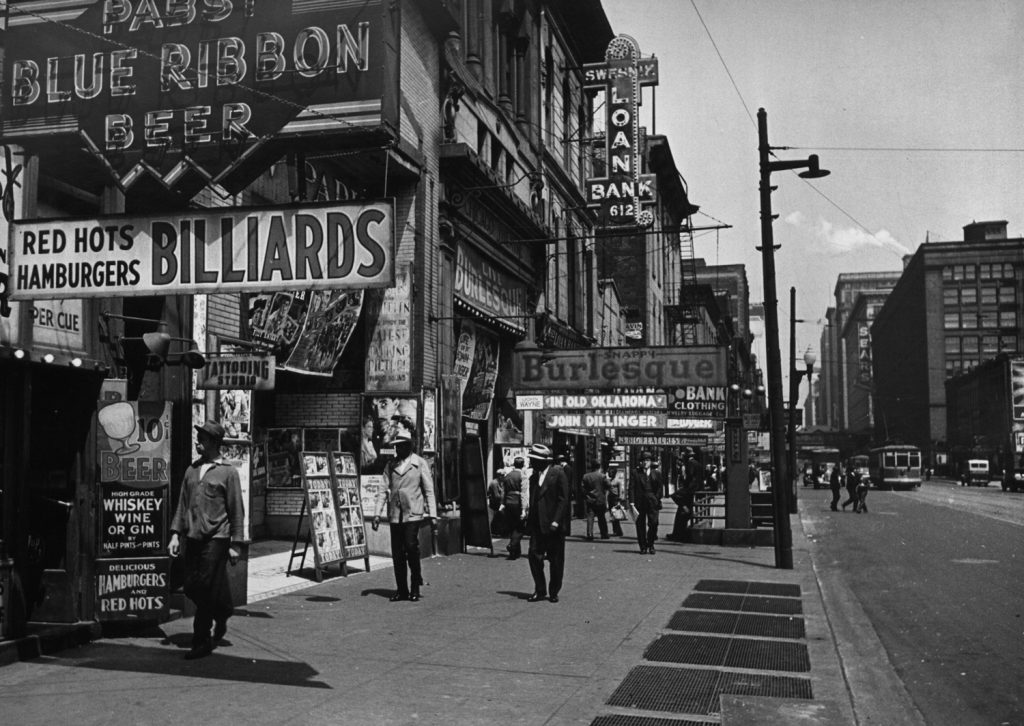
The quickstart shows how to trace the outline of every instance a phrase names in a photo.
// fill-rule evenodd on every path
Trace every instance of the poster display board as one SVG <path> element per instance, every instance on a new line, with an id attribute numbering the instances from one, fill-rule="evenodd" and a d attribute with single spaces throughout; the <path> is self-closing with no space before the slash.
<path id="1" fill-rule="evenodd" d="M 338 523 L 329 460 L 327 452 L 311 452 L 303 451 L 301 457 L 303 464 L 301 480 L 305 495 L 305 508 L 309 515 L 308 541 L 312 541 L 316 569 L 319 573 L 327 564 L 342 561 L 344 557 L 341 535 Z"/>
<path id="2" fill-rule="evenodd" d="M 333 451 L 330 458 L 331 473 L 334 484 L 337 520 L 341 531 L 345 560 L 364 558 L 366 570 L 369 571 L 368 547 L 366 541 L 363 508 L 359 487 L 359 478 L 355 456 L 350 452 Z"/>

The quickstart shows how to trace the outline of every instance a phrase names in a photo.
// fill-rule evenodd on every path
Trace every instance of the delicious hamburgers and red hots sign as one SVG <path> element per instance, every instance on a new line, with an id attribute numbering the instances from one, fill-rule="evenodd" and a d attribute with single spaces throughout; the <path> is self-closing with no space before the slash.
<path id="1" fill-rule="evenodd" d="M 338 135 L 396 123 L 394 29 L 384 2 L 340 0 L 104 0 L 100 2 L 13 0 L 4 4 L 4 88 L 0 134 L 5 143 L 29 144 L 41 137 L 72 136 L 81 147 L 93 152 L 125 188 L 147 174 L 172 187 L 189 172 L 223 183 L 262 147 L 278 140 Z"/>

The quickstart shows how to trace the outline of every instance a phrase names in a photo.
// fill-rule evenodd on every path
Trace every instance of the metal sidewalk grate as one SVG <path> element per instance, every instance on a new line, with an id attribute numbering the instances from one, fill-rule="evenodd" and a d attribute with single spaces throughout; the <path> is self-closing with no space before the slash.
<path id="1" fill-rule="evenodd" d="M 795 672 L 810 672 L 809 655 L 805 644 L 784 641 L 756 640 L 745 638 L 733 638 L 727 651 L 723 665 L 728 668 L 735 668 Z"/>
<path id="2" fill-rule="evenodd" d="M 692 635 L 665 635 L 653 641 L 644 652 L 644 660 L 715 666 L 723 665 L 732 639 L 723 637 Z"/>
<path id="3" fill-rule="evenodd" d="M 743 612 L 750 612 L 772 614 L 794 615 L 802 613 L 802 604 L 799 599 L 753 596 L 748 595 L 744 599 L 741 608 Z"/>
<path id="4" fill-rule="evenodd" d="M 698 582 L 694 589 L 698 591 L 724 593 L 767 595 L 790 597 L 800 597 L 802 593 L 799 585 L 795 584 L 746 581 L 718 580 L 705 579 Z"/>
<path id="5" fill-rule="evenodd" d="M 761 696 L 780 698 L 790 698 L 813 699 L 811 684 L 809 679 L 797 677 L 742 673 L 722 672 L 718 691 L 723 694 Z"/>
<path id="6" fill-rule="evenodd" d="M 796 639 L 802 639 L 806 637 L 805 624 L 803 619 L 798 617 L 752 614 L 743 613 L 738 616 L 734 632 L 738 635 Z"/>
<path id="7" fill-rule="evenodd" d="M 695 714 L 706 714 L 718 710 L 718 693 L 717 686 L 720 675 L 719 671 L 655 666 L 638 666 L 632 670 L 607 700 L 608 705 L 648 710 Z"/>
<path id="8" fill-rule="evenodd" d="M 706 612 L 698 610 L 680 610 L 674 614 L 667 627 L 673 630 L 688 631 L 706 633 L 714 633 L 731 634 L 735 632 L 737 621 L 740 615 L 736 613 L 714 612 Z"/>
<path id="9" fill-rule="evenodd" d="M 809 672 L 810 666 L 806 645 L 787 641 L 755 640 L 747 638 L 669 634 L 661 637 L 652 642 L 645 651 L 644 658 L 651 661 L 748 669 L 797 672 Z"/>
<path id="10" fill-rule="evenodd" d="M 804 620 L 797 617 L 725 612 L 710 612 L 698 610 L 680 610 L 674 614 L 667 627 L 672 630 L 696 632 L 794 639 L 801 639 L 806 636 Z"/>
<path id="11" fill-rule="evenodd" d="M 614 714 L 599 716 L 591 722 L 591 726 L 720 726 L 718 721 L 697 721 L 689 719 L 662 718 L 642 716 Z"/>
<path id="12" fill-rule="evenodd" d="M 658 711 L 693 714 L 710 714 L 718 712 L 720 694 L 812 699 L 811 682 L 806 678 L 748 673 L 721 672 L 714 670 L 653 666 L 641 666 L 633 669 L 607 701 L 607 705 Z"/>
<path id="13" fill-rule="evenodd" d="M 745 595 L 697 593 L 691 593 L 683 602 L 684 607 L 703 609 L 726 610 L 739 611 L 742 607 Z"/>

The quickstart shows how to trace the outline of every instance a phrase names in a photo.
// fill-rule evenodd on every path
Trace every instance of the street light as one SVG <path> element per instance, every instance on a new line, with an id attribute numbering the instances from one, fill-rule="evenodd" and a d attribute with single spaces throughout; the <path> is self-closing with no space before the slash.
<path id="1" fill-rule="evenodd" d="M 800 322 L 795 317 L 795 288 L 791 288 L 791 296 L 790 357 L 789 378 L 790 382 L 787 441 L 787 461 L 790 474 L 790 481 L 788 486 L 792 494 L 789 504 L 789 514 L 797 514 L 797 497 L 798 487 L 796 469 L 796 402 L 799 395 L 799 384 L 802 377 L 806 376 L 810 382 L 816 360 L 816 356 L 810 348 L 805 351 L 803 359 L 806 370 L 801 372 L 796 369 L 795 338 L 795 323 Z"/>
<path id="2" fill-rule="evenodd" d="M 776 278 L 774 257 L 773 220 L 770 177 L 772 172 L 785 170 L 806 169 L 798 175 L 804 178 L 820 178 L 830 173 L 821 169 L 817 155 L 810 155 L 806 160 L 786 161 L 771 161 L 770 156 L 772 149 L 768 141 L 766 112 L 762 107 L 758 112 L 758 128 L 760 183 L 761 246 L 763 273 L 768 389 L 772 470 L 772 487 L 775 565 L 779 569 L 793 569 L 792 535 L 789 522 L 788 491 L 790 487 L 784 451 L 784 414 L 777 306 Z"/>

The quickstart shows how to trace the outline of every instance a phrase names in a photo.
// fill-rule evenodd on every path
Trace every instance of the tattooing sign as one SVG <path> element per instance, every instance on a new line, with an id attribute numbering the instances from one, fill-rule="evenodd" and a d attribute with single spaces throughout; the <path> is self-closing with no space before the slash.
<path id="1" fill-rule="evenodd" d="M 204 294 L 276 290 L 297 290 L 386 287 L 394 282 L 394 226 L 393 201 L 361 202 L 274 208 L 220 210 L 167 215 L 113 216 L 81 220 L 51 220 L 15 223 L 12 234 L 10 282 L 15 300 L 153 295 Z"/>

